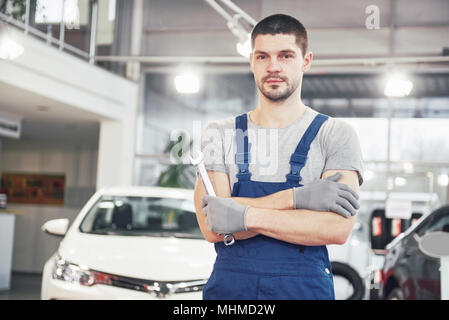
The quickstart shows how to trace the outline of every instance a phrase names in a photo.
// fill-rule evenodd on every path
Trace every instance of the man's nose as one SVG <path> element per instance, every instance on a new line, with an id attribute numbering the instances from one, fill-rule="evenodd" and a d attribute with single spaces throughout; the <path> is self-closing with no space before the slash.
<path id="1" fill-rule="evenodd" d="M 280 67 L 279 61 L 278 61 L 277 57 L 272 57 L 270 60 L 269 64 L 267 68 L 267 71 L 271 73 L 274 72 L 279 72 L 281 68 Z"/>

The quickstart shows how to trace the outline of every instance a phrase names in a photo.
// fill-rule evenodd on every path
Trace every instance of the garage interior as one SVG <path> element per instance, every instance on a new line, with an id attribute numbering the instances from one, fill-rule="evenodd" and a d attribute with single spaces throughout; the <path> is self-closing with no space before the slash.
<path id="1" fill-rule="evenodd" d="M 409 206 L 409 223 L 414 213 L 416 220 L 449 203 L 449 141 L 447 134 L 449 111 L 449 3 L 445 0 L 420 1 L 416 0 L 338 1 L 244 0 L 50 0 L 0 0 L 0 154 L 1 194 L 8 194 L 8 179 L 22 179 L 31 175 L 63 180 L 63 194 L 56 203 L 46 202 L 44 198 L 8 197 L 3 205 L 0 196 L 1 239 L 3 256 L 0 260 L 0 300 L 40 300 L 44 264 L 57 250 L 62 238 L 49 235 L 42 231 L 42 226 L 51 219 L 67 219 L 72 223 L 88 200 L 100 189 L 113 186 L 153 186 L 194 189 L 196 168 L 186 163 L 173 165 L 170 157 L 174 131 L 195 137 L 195 121 L 200 122 L 202 131 L 208 122 L 241 114 L 256 107 L 259 94 L 246 57 L 237 51 L 236 46 L 242 47 L 254 21 L 275 13 L 289 14 L 300 20 L 306 27 L 314 60 L 310 71 L 304 74 L 301 97 L 305 105 L 317 111 L 347 122 L 355 129 L 359 138 L 364 160 L 364 182 L 361 188 L 361 207 L 356 225 L 348 245 L 363 245 L 363 262 L 358 261 L 356 250 L 339 253 L 359 273 L 365 290 L 358 298 L 366 300 L 379 298 L 369 290 L 383 262 L 385 251 L 370 244 L 374 213 L 384 209 L 391 198 Z M 412 89 L 402 95 L 386 94 L 385 87 L 391 77 L 399 74 L 412 84 Z M 179 92 L 174 79 L 185 72 L 200 85 L 194 94 Z M 412 226 L 403 222 L 391 240 Z M 7 46 L 11 38 L 18 47 Z"/>

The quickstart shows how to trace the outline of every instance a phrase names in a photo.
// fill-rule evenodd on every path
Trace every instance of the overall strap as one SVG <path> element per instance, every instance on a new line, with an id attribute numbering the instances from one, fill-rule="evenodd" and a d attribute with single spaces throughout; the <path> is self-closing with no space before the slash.
<path id="1" fill-rule="evenodd" d="M 236 139 L 237 151 L 235 155 L 235 163 L 237 164 L 239 171 L 236 175 L 239 181 L 250 181 L 251 173 L 249 172 L 250 152 L 250 148 L 251 146 L 248 141 L 247 122 L 247 114 L 245 113 L 238 116 L 235 119 Z"/>
<path id="2" fill-rule="evenodd" d="M 295 151 L 292 155 L 290 159 L 291 168 L 291 172 L 286 175 L 287 181 L 293 183 L 297 183 L 302 180 L 300 173 L 306 162 L 308 153 L 312 142 L 316 136 L 322 125 L 328 118 L 328 116 L 318 113 L 312 122 L 307 129 L 297 146 Z"/>

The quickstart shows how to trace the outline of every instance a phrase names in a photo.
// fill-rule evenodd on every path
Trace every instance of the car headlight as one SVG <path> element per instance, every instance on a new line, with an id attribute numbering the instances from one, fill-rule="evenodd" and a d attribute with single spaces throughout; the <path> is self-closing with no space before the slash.
<path id="1" fill-rule="evenodd" d="M 103 284 L 110 285 L 112 280 L 113 276 L 90 270 L 74 264 L 67 262 L 58 255 L 55 256 L 55 262 L 52 274 L 53 279 L 61 280 L 82 285 L 88 286 L 92 286 L 96 284 Z"/>
<path id="2" fill-rule="evenodd" d="M 61 280 L 73 283 L 76 283 L 84 285 L 88 285 L 92 282 L 92 278 L 90 272 L 82 269 L 78 266 L 74 264 L 71 264 L 62 259 L 58 254 L 55 258 L 55 262 L 52 274 L 53 279 Z"/>

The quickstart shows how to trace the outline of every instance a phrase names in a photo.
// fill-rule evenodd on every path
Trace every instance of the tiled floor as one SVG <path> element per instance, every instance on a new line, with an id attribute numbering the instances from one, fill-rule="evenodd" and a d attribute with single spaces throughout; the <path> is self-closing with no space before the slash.
<path id="1" fill-rule="evenodd" d="M 13 273 L 11 276 L 11 286 L 10 290 L 0 290 L 0 300 L 40 300 L 40 295 L 42 274 L 18 273 Z"/>

